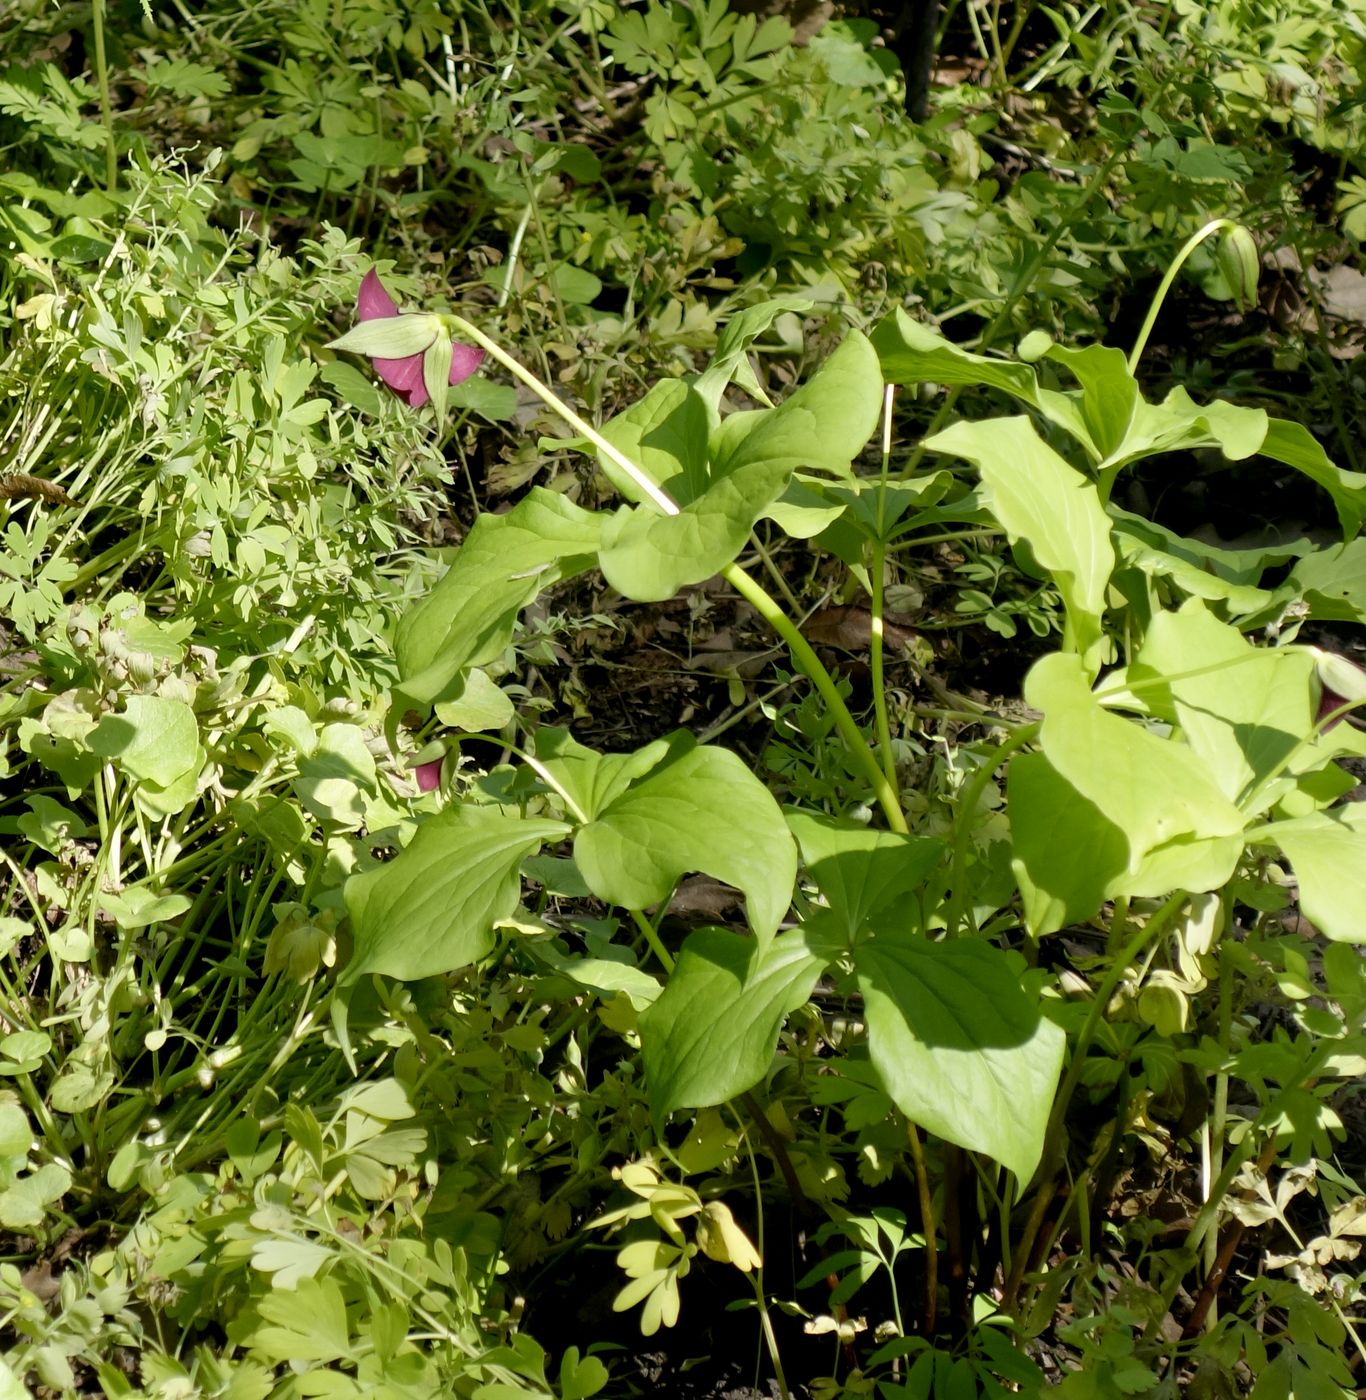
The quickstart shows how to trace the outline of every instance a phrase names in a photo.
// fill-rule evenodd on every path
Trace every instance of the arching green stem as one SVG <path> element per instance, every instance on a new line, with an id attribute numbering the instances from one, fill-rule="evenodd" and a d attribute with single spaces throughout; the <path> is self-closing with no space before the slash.
<path id="1" fill-rule="evenodd" d="M 1235 221 L 1225 218 L 1219 218 L 1209 222 L 1193 234 L 1181 248 L 1164 276 L 1154 297 L 1128 360 L 1128 371 L 1133 374 L 1144 350 L 1159 313 L 1172 284 L 1184 263 L 1199 245 L 1213 234 L 1236 227 Z"/>

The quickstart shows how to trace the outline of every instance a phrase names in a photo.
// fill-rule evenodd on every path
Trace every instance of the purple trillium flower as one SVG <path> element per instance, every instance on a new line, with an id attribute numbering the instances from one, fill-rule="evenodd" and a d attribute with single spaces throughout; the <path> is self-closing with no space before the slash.
<path id="1" fill-rule="evenodd" d="M 416 765 L 413 770 L 419 791 L 424 792 L 432 791 L 439 787 L 443 760 L 439 758 L 432 761 Z"/>
<path id="2" fill-rule="evenodd" d="M 485 358 L 484 350 L 452 341 L 447 321 L 438 314 L 401 313 L 372 267 L 361 282 L 357 304 L 358 326 L 332 343 L 329 348 L 353 351 L 370 357 L 380 378 L 412 407 L 421 407 L 435 397 L 443 411 L 446 387 L 462 383 L 477 371 Z"/>

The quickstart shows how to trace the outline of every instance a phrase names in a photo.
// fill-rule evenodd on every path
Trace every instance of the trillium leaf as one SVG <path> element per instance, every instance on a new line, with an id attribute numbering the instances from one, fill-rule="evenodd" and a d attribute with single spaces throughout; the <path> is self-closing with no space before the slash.
<path id="1" fill-rule="evenodd" d="M 757 519 L 780 497 L 797 468 L 810 468 L 845 476 L 875 427 L 882 397 L 876 358 L 865 337 L 852 332 L 806 386 L 794 392 L 775 409 L 732 414 L 710 435 L 710 466 L 704 483 L 697 472 L 695 459 L 679 457 L 681 434 L 660 438 L 674 455 L 684 498 L 680 514 L 662 515 L 653 507 L 622 508 L 604 524 L 600 564 L 609 584 L 637 601 L 659 601 L 720 571 L 740 554 Z M 693 433 L 694 409 L 689 412 L 688 434 Z M 668 469 L 661 456 L 653 470 Z M 658 408 L 670 402 L 661 394 Z"/>
<path id="2" fill-rule="evenodd" d="M 784 1017 L 806 1001 L 834 950 L 809 943 L 804 928 L 782 934 L 764 950 L 751 939 L 716 928 L 704 928 L 692 933 L 681 949 L 667 988 L 641 1016 L 642 1051 L 652 1112 L 658 1121 L 681 1107 L 703 1107 L 720 1104 L 758 1083 L 770 1067 Z"/>
<path id="3" fill-rule="evenodd" d="M 535 752 L 543 767 L 590 822 L 635 782 L 661 763 L 672 750 L 669 739 L 660 739 L 630 754 L 601 754 L 575 741 L 566 729 L 547 726 L 536 732 Z"/>
<path id="4" fill-rule="evenodd" d="M 790 903 L 796 874 L 796 847 L 773 797 L 737 754 L 720 748 L 694 745 L 689 735 L 679 734 L 670 739 L 670 756 L 599 809 L 594 819 L 578 831 L 573 854 L 585 881 L 599 898 L 621 907 L 639 909 L 665 899 L 683 875 L 699 871 L 738 888 L 745 894 L 750 925 L 761 944 L 770 941 Z"/>
<path id="5" fill-rule="evenodd" d="M 870 1055 L 892 1099 L 909 1119 L 948 1142 L 989 1155 L 1013 1172 L 1021 1186 L 1028 1181 L 1039 1161 L 1066 1040 L 1061 1029 L 1042 1018 L 1036 1000 L 1021 987 L 1019 969 L 1003 952 L 983 943 L 958 940 L 938 943 L 881 934 L 860 943 L 852 956 L 865 1001 Z"/>
<path id="6" fill-rule="evenodd" d="M 1324 813 L 1314 813 L 1261 828 L 1256 837 L 1258 844 L 1275 843 L 1291 863 L 1299 888 L 1299 904 L 1304 916 L 1330 940 L 1362 944 L 1366 941 L 1366 821 Z"/>
<path id="7" fill-rule="evenodd" d="M 494 923 L 513 914 L 520 894 L 520 862 L 545 842 L 567 836 L 569 828 L 556 821 L 513 817 L 496 808 L 455 807 L 424 821 L 407 847 L 381 868 L 352 877 L 345 886 L 345 901 L 352 925 L 354 953 L 338 981 L 347 986 L 369 972 L 410 980 L 436 975 L 468 965 L 488 953 L 495 943 Z"/>
<path id="8" fill-rule="evenodd" d="M 708 428 L 707 408 L 698 393 L 680 380 L 672 379 L 660 381 L 640 400 L 604 426 L 601 434 L 619 451 L 642 469 L 646 476 L 681 505 L 705 490 Z M 634 479 L 603 453 L 597 454 L 598 465 L 617 490 L 630 501 L 639 502 L 645 499 Z"/>
<path id="9" fill-rule="evenodd" d="M 1041 388 L 1032 365 L 966 352 L 929 327 L 915 321 L 900 308 L 881 321 L 870 338 L 880 360 L 883 375 L 889 383 L 904 384 L 933 383 L 947 386 L 980 385 L 1000 389 L 1038 410 L 1080 442 L 1094 461 L 1102 455 L 1091 438 L 1077 395 Z"/>
<path id="10" fill-rule="evenodd" d="M 1237 629 L 1215 618 L 1199 600 L 1191 600 L 1176 612 L 1160 612 L 1154 618 L 1125 680 L 1131 685 L 1147 680 L 1141 692 L 1149 710 L 1179 727 L 1192 752 L 1203 759 L 1225 796 L 1236 802 L 1279 768 L 1293 774 L 1317 758 L 1303 743 L 1315 723 L 1315 658 L 1307 651 L 1253 646 Z M 1253 811 L 1265 810 L 1277 795 L 1274 787 L 1263 792 Z"/>
<path id="11" fill-rule="evenodd" d="M 926 447 L 965 458 L 979 469 L 986 500 L 1013 544 L 1025 542 L 1037 562 L 1053 577 L 1066 609 L 1069 640 L 1073 648 L 1088 657 L 1093 674 L 1098 667 L 1107 587 L 1115 562 L 1109 522 L 1095 486 L 1043 441 L 1027 417 L 957 423 L 927 441 Z"/>
<path id="12" fill-rule="evenodd" d="M 399 693 L 415 706 L 424 707 L 460 694 L 462 672 L 469 667 L 483 665 L 499 656 L 511 640 L 517 615 L 542 589 L 591 567 L 598 542 L 599 518 L 556 494 L 536 487 L 506 515 L 480 515 L 448 571 L 427 596 L 407 610 L 397 626 L 395 646 L 400 676 Z"/>
<path id="13" fill-rule="evenodd" d="M 873 829 L 855 822 L 839 820 L 816 813 L 789 812 L 786 819 L 798 842 L 804 862 L 846 941 L 854 941 L 877 915 L 884 914 L 904 927 L 920 927 L 920 912 L 912 897 L 925 883 L 945 849 L 941 841 Z"/>
<path id="14" fill-rule="evenodd" d="M 1122 879 L 1128 868 L 1129 845 L 1123 831 L 1054 769 L 1043 754 L 1021 754 L 1011 761 L 1007 783 L 1008 807 L 1012 831 L 1012 865 L 1022 896 L 1026 925 L 1036 938 L 1096 915 L 1114 882 Z"/>
<path id="15" fill-rule="evenodd" d="M 1054 770 L 1123 833 L 1129 849 L 1126 874 L 1110 886 L 1112 892 L 1138 895 L 1163 894 L 1180 883 L 1194 892 L 1217 888 L 1231 876 L 1241 850 L 1244 815 L 1220 790 L 1214 774 L 1190 748 L 1176 741 L 1161 739 L 1139 724 L 1107 712 L 1091 693 L 1080 658 L 1057 652 L 1037 662 L 1025 680 L 1025 702 L 1042 711 L 1041 745 Z M 1169 852 L 1169 863 L 1162 863 L 1163 851 Z"/>

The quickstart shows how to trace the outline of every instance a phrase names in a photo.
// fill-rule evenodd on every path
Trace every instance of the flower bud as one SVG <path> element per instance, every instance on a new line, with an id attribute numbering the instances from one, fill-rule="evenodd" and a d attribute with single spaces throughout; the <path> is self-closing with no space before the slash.
<path id="1" fill-rule="evenodd" d="M 1234 225 L 1223 233 L 1219 241 L 1217 252 L 1217 263 L 1234 299 L 1243 311 L 1256 304 L 1256 295 L 1260 272 L 1260 257 L 1256 243 L 1251 233 L 1241 225 Z"/>

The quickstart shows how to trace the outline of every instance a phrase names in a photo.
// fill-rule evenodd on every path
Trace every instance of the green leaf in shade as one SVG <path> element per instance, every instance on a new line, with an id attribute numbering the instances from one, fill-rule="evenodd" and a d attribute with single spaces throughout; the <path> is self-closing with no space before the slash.
<path id="1" fill-rule="evenodd" d="M 515 817 L 495 808 L 455 807 L 423 821 L 408 846 L 381 868 L 351 877 L 345 887 L 345 900 L 352 926 L 354 954 L 338 980 L 347 985 L 370 972 L 410 981 L 467 966 L 489 952 L 495 943 L 494 923 L 513 914 L 520 894 L 519 863 L 544 842 L 565 837 L 570 829 L 556 821 Z"/>
<path id="2" fill-rule="evenodd" d="M 1013 544 L 1024 540 L 1035 559 L 1053 578 L 1066 607 L 1070 645 L 1087 657 L 1091 671 L 1098 669 L 1107 586 L 1115 563 L 1109 523 L 1095 486 L 1042 441 L 1029 419 L 1017 417 L 957 423 L 925 442 L 928 448 L 962 457 L 978 467 L 985 497 Z"/>
<path id="3" fill-rule="evenodd" d="M 1110 457 L 1123 443 L 1143 403 L 1138 385 L 1128 368 L 1126 354 L 1117 348 L 1094 345 L 1072 348 L 1054 344 L 1046 352 L 1047 358 L 1063 365 L 1081 385 L 1080 410 L 1091 440 L 1102 459 Z"/>
<path id="4" fill-rule="evenodd" d="M 1301 745 L 1314 726 L 1316 705 L 1315 661 L 1310 652 L 1253 646 L 1237 629 L 1215 618 L 1199 599 L 1191 599 L 1177 612 L 1161 612 L 1153 618 L 1132 666 L 1121 675 L 1107 678 L 1106 690 L 1117 684 L 1136 688 L 1145 710 L 1178 726 L 1191 751 L 1203 761 L 1224 795 L 1237 803 L 1276 768 L 1286 769 L 1280 787 L 1268 785 L 1250 814 L 1267 809 L 1291 785 L 1297 768 L 1291 757 L 1299 749 L 1305 765 L 1317 757 Z"/>
<path id="5" fill-rule="evenodd" d="M 1295 468 L 1325 489 L 1333 500 L 1345 538 L 1349 540 L 1356 536 L 1366 515 L 1366 474 L 1344 470 L 1334 464 L 1304 424 L 1272 418 L 1260 448 L 1261 454 Z"/>
<path id="6" fill-rule="evenodd" d="M 1110 476 L 1135 458 L 1162 453 L 1216 447 L 1230 460 L 1244 460 L 1262 450 L 1270 421 L 1263 410 L 1248 408 L 1217 400 L 1205 405 L 1197 405 L 1180 385 L 1159 405 L 1139 401 L 1126 437 L 1106 457 L 1099 468 Z"/>
<path id="7" fill-rule="evenodd" d="M 811 380 L 773 409 L 731 414 L 711 433 L 709 471 L 704 486 L 691 471 L 673 478 L 686 493 L 679 515 L 663 516 L 652 506 L 624 507 L 602 525 L 600 564 L 608 582 L 626 596 L 642 602 L 669 598 L 683 586 L 705 580 L 732 562 L 744 547 L 755 522 L 782 494 L 797 467 L 846 475 L 876 425 L 882 393 L 876 358 L 864 337 L 852 332 Z"/>
<path id="8" fill-rule="evenodd" d="M 913 1122 L 949 1142 L 990 1156 L 1013 1172 L 1021 1186 L 1029 1180 L 1041 1156 L 1044 1134 L 1062 1061 L 1065 1038 L 1061 1029 L 1041 1017 L 1036 1001 L 1022 988 L 1020 970 L 1009 957 L 987 944 L 963 940 L 936 942 L 881 933 L 859 944 L 853 954 L 858 982 L 864 995 L 870 1057 L 893 1101 Z"/>
<path id="9" fill-rule="evenodd" d="M 1012 833 L 1012 867 L 1021 892 L 1027 928 L 1036 938 L 1094 916 L 1108 896 L 1112 882 L 1121 880 L 1128 867 L 1129 846 L 1123 831 L 1061 776 L 1043 754 L 1022 754 L 1011 761 L 1007 782 L 1008 809 Z"/>
<path id="10" fill-rule="evenodd" d="M 364 820 L 367 807 L 366 795 L 376 791 L 377 772 L 375 761 L 367 745 L 365 732 L 357 725 L 336 721 L 323 727 L 314 750 L 299 761 L 299 776 L 295 779 L 294 788 L 302 806 L 318 819 L 348 829 L 358 828 Z"/>
<path id="11" fill-rule="evenodd" d="M 1268 569 L 1307 553 L 1311 547 L 1306 541 L 1293 541 L 1259 550 L 1227 550 L 1181 536 L 1154 522 L 1109 506 L 1108 511 L 1112 521 L 1112 540 L 1123 563 L 1132 565 L 1148 576 L 1166 578 L 1185 594 L 1222 603 L 1230 615 L 1239 617 L 1258 613 L 1275 606 L 1277 598 L 1289 591 L 1283 587 L 1275 592 L 1258 586 L 1262 575 Z"/>
<path id="12" fill-rule="evenodd" d="M 1109 887 L 1114 893 L 1160 896 L 1179 886 L 1195 892 L 1217 888 L 1231 876 L 1242 848 L 1243 814 L 1220 790 L 1208 766 L 1184 744 L 1159 738 L 1139 724 L 1105 711 L 1090 690 L 1081 659 L 1059 652 L 1038 661 L 1025 679 L 1025 702 L 1044 713 L 1040 744 L 1055 770 L 1124 833 L 1129 849 L 1126 873 Z"/>
<path id="13" fill-rule="evenodd" d="M 125 772 L 136 778 L 146 780 L 161 787 L 168 787 L 186 774 L 198 772 L 205 755 L 198 742 L 198 728 L 194 712 L 189 705 L 179 700 L 149 695 L 131 695 L 119 715 L 105 715 L 87 739 L 89 749 L 103 757 L 116 759 Z"/>
<path id="14" fill-rule="evenodd" d="M 1303 597 L 1310 607 L 1312 618 L 1366 623 L 1366 536 L 1328 549 L 1316 550 L 1297 562 L 1287 580 L 1287 587 Z"/>
<path id="15" fill-rule="evenodd" d="M 641 1016 L 641 1041 L 650 1104 L 657 1121 L 679 1108 L 717 1105 L 757 1084 L 768 1070 L 784 1018 L 808 999 L 833 950 L 809 945 L 804 928 L 785 933 L 764 948 L 747 938 L 713 927 L 695 931 L 682 946 L 667 988 Z"/>
<path id="16" fill-rule="evenodd" d="M 382 397 L 375 383 L 349 362 L 337 360 L 323 365 L 319 372 L 320 380 L 334 389 L 342 400 L 372 417 L 378 417 L 382 410 Z"/>
<path id="17" fill-rule="evenodd" d="M 1254 838 L 1258 845 L 1274 843 L 1291 863 L 1299 888 L 1299 906 L 1305 917 L 1330 940 L 1366 944 L 1366 818 L 1350 810 L 1342 814 L 1313 813 L 1260 828 Z"/>
<path id="18" fill-rule="evenodd" d="M 715 351 L 707 367 L 695 381 L 694 387 L 712 415 L 717 415 L 722 394 L 732 381 L 758 402 L 767 404 L 768 400 L 749 364 L 747 353 L 753 342 L 785 314 L 807 312 L 815 304 L 812 297 L 801 294 L 785 294 L 741 310 L 728 320 L 718 336 Z"/>
<path id="19" fill-rule="evenodd" d="M 434 710 L 441 723 L 453 729 L 473 733 L 501 730 L 515 714 L 513 703 L 502 689 L 482 669 L 472 668 L 464 673 L 458 693 L 436 704 Z"/>
<path id="20" fill-rule="evenodd" d="M 630 754 L 602 754 L 579 743 L 565 729 L 548 726 L 538 731 L 535 740 L 535 755 L 543 767 L 587 821 L 592 821 L 635 782 L 661 763 L 679 740 L 659 739 Z"/>
<path id="21" fill-rule="evenodd" d="M 300 1277 L 292 1288 L 282 1287 L 268 1291 L 257 1306 L 263 1323 L 252 1330 L 248 1344 L 252 1351 L 278 1362 L 328 1362 L 351 1358 L 352 1346 L 345 1304 L 340 1288 L 329 1278 Z"/>
<path id="22" fill-rule="evenodd" d="M 536 488 L 505 515 L 480 515 L 448 571 L 426 597 L 408 609 L 398 624 L 394 643 L 401 680 L 396 692 L 421 709 L 460 693 L 462 671 L 494 660 L 510 642 L 518 613 L 543 589 L 590 567 L 598 544 L 599 518 L 554 493 Z"/>
<path id="23" fill-rule="evenodd" d="M 587 269 L 568 263 L 560 263 L 550 269 L 550 278 L 560 299 L 570 305 L 590 305 L 600 293 L 603 285 L 601 279 Z"/>
<path id="24" fill-rule="evenodd" d="M 601 900 L 635 910 L 665 899 L 685 873 L 703 872 L 744 892 L 750 925 L 760 943 L 768 943 L 790 904 L 796 872 L 796 848 L 776 801 L 739 755 L 719 747 L 695 746 L 689 735 L 672 736 L 669 756 L 646 775 L 599 807 L 593 820 L 578 831 L 573 854 L 587 884 Z"/>
<path id="25" fill-rule="evenodd" d="M 884 912 L 902 928 L 920 928 L 920 912 L 911 897 L 923 886 L 944 852 L 944 842 L 873 829 L 861 824 L 807 812 L 788 811 L 787 822 L 799 844 L 804 863 L 824 898 L 845 943 L 852 943 L 875 917 Z"/>
<path id="26" fill-rule="evenodd" d="M 497 383 L 480 374 L 447 388 L 447 402 L 450 407 L 472 411 L 491 422 L 503 422 L 515 417 L 518 407 L 517 391 L 510 385 Z"/>
<path id="27" fill-rule="evenodd" d="M 601 428 L 602 436 L 642 470 L 647 477 L 679 504 L 693 499 L 705 489 L 709 423 L 706 405 L 698 393 L 679 379 L 664 379 L 655 384 L 645 396 Z M 597 457 L 599 468 L 625 498 L 638 503 L 646 499 L 633 479 L 601 452 Z"/>
<path id="28" fill-rule="evenodd" d="M 947 386 L 984 386 L 999 389 L 1036 408 L 1078 440 L 1096 461 L 1101 455 L 1090 435 L 1077 396 L 1040 388 L 1032 365 L 975 354 L 961 349 L 934 330 L 915 321 L 900 308 L 881 321 L 870 338 L 880 360 L 883 375 L 889 383 L 902 384 L 935 383 Z"/>

